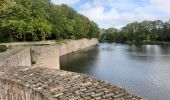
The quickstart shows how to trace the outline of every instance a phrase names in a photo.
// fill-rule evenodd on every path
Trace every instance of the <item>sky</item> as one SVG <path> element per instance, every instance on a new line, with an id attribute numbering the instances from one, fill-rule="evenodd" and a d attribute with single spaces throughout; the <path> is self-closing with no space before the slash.
<path id="1" fill-rule="evenodd" d="M 77 11 L 82 14 L 86 16 L 91 20 L 96 22 L 99 26 L 101 28 L 109 28 L 111 27 L 120 28 L 129 23 L 136 21 L 140 22 L 146 20 L 156 20 L 160 19 L 161 20 L 166 21 L 170 19 L 170 0 L 52 0 L 53 3 L 58 5 L 61 4 L 66 4 L 72 7 Z"/>

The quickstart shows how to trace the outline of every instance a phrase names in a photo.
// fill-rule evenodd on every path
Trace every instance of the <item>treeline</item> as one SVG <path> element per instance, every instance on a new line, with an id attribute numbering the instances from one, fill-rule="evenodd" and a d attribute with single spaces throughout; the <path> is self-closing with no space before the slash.
<path id="1" fill-rule="evenodd" d="M 0 42 L 24 41 L 37 41 L 41 40 L 62 39 L 72 39 L 87 38 L 98 37 L 100 32 L 98 27 L 96 23 L 92 21 L 91 21 L 86 17 L 78 13 L 73 9 L 70 7 L 66 5 L 55 5 L 51 3 L 51 0 L 1 0 L 0 3 Z"/>
<path id="2" fill-rule="evenodd" d="M 103 29 L 101 34 L 100 39 L 103 43 L 104 41 L 111 42 L 122 42 L 120 43 L 129 42 L 136 43 L 149 42 L 153 42 L 157 41 L 159 42 L 163 41 L 168 42 L 170 41 L 170 20 L 166 22 L 164 22 L 160 20 L 155 20 L 157 21 L 150 21 L 136 22 L 128 24 L 119 30 L 115 29 L 116 28 Z"/>

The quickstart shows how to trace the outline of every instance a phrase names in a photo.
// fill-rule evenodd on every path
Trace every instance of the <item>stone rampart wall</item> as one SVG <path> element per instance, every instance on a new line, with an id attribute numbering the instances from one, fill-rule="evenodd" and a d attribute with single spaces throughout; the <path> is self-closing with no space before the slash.
<path id="1" fill-rule="evenodd" d="M 18 67 L 11 69 L 7 69 L 3 67 L 2 70 L 0 67 L 0 100 L 93 100 L 141 100 L 142 98 L 128 92 L 128 91 L 113 84 L 110 84 L 104 81 L 98 80 L 96 79 L 83 74 L 76 73 L 59 70 L 50 69 L 41 67 Z"/>
<path id="2" fill-rule="evenodd" d="M 31 47 L 31 57 L 33 66 L 38 67 L 44 67 L 42 66 L 47 67 L 48 65 L 48 68 L 56 69 L 60 69 L 60 66 L 59 57 L 70 53 L 75 52 L 79 50 L 81 50 L 85 48 L 87 48 L 91 46 L 96 45 L 98 44 L 98 40 L 96 39 L 82 39 L 78 40 L 73 40 L 69 41 L 66 43 L 50 46 L 47 45 L 43 46 L 35 46 Z"/>
<path id="3" fill-rule="evenodd" d="M 0 66 L 31 66 L 31 62 L 30 49 L 29 48 L 25 48 L 25 49 L 18 53 L 9 57 L 4 57 L 0 58 Z"/>
<path id="4" fill-rule="evenodd" d="M 32 63 L 34 67 L 47 67 L 48 65 L 48 68 L 56 69 L 60 69 L 59 56 L 59 49 L 58 51 L 57 46 L 50 46 L 46 45 L 48 46 L 35 46 L 31 47 L 31 57 Z"/>
<path id="5" fill-rule="evenodd" d="M 98 40 L 93 38 L 94 39 L 89 39 L 91 40 L 87 39 L 83 38 L 85 39 L 76 40 L 72 40 L 65 44 L 64 43 L 59 45 L 58 46 L 60 54 L 60 56 L 62 56 L 70 53 L 73 52 L 84 49 L 85 48 L 87 48 L 91 46 L 96 45 L 98 44 Z"/>
<path id="6" fill-rule="evenodd" d="M 128 91 L 113 84 L 110 84 L 104 81 L 98 80 L 83 74 L 76 73 L 65 71 L 55 69 L 59 69 L 59 56 L 65 55 L 69 53 L 77 51 L 97 44 L 99 42 L 95 39 L 90 40 L 84 39 L 75 41 L 71 41 L 66 44 L 50 46 L 35 46 L 25 49 L 17 54 L 7 58 L 0 58 L 0 100 L 92 100 L 90 99 L 99 100 L 141 100 L 142 98 L 133 94 L 129 93 Z M 30 65 L 32 61 L 33 66 Z"/>
<path id="7" fill-rule="evenodd" d="M 0 58 L 0 66 L 31 66 L 33 65 L 35 67 L 46 67 L 54 69 L 60 69 L 60 66 L 59 57 L 70 53 L 73 52 L 84 49 L 85 48 L 98 44 L 98 40 L 96 39 L 81 39 L 79 40 L 72 40 L 66 43 L 53 45 L 35 46 L 28 47 L 20 52 L 16 54 L 9 57 L 6 57 Z"/>
<path id="8" fill-rule="evenodd" d="M 30 88 L 31 87 L 27 87 L 27 86 L 22 84 L 18 84 L 17 82 L 5 79 L 0 79 L 0 100 L 50 100 L 47 98 L 39 92 L 35 90 Z"/>

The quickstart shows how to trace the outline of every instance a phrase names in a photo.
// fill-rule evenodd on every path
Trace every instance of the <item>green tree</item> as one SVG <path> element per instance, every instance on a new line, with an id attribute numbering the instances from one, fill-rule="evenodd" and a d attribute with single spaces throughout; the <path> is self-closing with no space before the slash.
<path id="1" fill-rule="evenodd" d="M 99 34 L 99 29 L 97 25 L 86 17 L 78 13 L 72 8 L 66 5 L 55 5 L 51 3 L 51 0 L 1 0 L 0 3 L 0 32 L 0 40 L 1 42 L 14 41 L 33 41 L 51 39 L 71 39 L 88 38 L 97 37 Z"/>

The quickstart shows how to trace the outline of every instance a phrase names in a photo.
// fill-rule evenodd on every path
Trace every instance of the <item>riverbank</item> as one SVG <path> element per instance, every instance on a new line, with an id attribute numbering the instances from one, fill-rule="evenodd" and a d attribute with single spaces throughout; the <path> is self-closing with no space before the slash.
<path id="1" fill-rule="evenodd" d="M 142 45 L 170 45 L 170 42 L 156 41 L 150 41 L 136 42 L 128 42 L 130 41 L 124 43 L 129 44 Z"/>
<path id="2" fill-rule="evenodd" d="M 137 45 L 170 45 L 170 42 L 156 41 L 150 41 L 136 42 L 127 41 L 125 42 L 111 42 L 106 41 L 102 42 L 99 43 L 114 43 L 127 44 L 134 45 L 132 44 Z"/>

